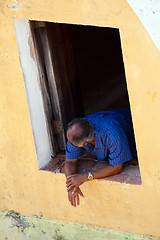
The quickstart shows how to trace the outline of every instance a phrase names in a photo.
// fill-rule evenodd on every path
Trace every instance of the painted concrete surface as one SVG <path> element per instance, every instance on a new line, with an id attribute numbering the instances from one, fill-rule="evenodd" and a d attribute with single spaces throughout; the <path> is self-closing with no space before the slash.
<path id="1" fill-rule="evenodd" d="M 42 216 L 47 218 L 97 226 L 121 231 L 160 237 L 160 206 L 159 202 L 160 196 L 160 150 L 159 146 L 160 140 L 159 126 L 160 120 L 160 80 L 160 54 L 152 39 L 143 25 L 133 10 L 125 0 L 105 0 L 101 1 L 97 0 L 67 0 L 18 0 L 2 0 L 0 6 L 0 122 L 0 159 L 1 163 L 0 172 L 0 211 L 14 211 L 22 214 Z M 85 198 L 81 200 L 80 206 L 76 208 L 71 207 L 67 199 L 67 192 L 65 186 L 65 177 L 61 174 L 55 174 L 47 172 L 39 171 L 26 94 L 24 86 L 24 82 L 22 70 L 19 59 L 19 54 L 16 39 L 13 18 L 67 23 L 119 28 L 128 89 L 131 106 L 134 127 L 139 158 L 139 162 L 142 181 L 142 185 L 136 185 L 102 180 L 100 181 L 86 182 L 82 187 Z"/>
<path id="2" fill-rule="evenodd" d="M 160 239 L 160 238 L 156 238 L 149 236 L 140 235 L 131 233 L 128 233 L 112 230 L 101 228 L 94 226 L 75 224 L 67 222 L 54 220 L 38 217 L 20 215 L 20 214 L 13 212 L 0 212 L 0 240 L 26 240 L 30 239 L 37 240 L 45 240 L 43 239 L 52 240 L 50 239 L 57 240 L 86 240 L 90 239 L 95 240 L 156 240 Z"/>
<path id="3" fill-rule="evenodd" d="M 35 143 L 38 162 L 39 169 L 40 168 L 50 161 L 51 153 L 48 136 L 43 103 L 40 87 L 38 71 L 38 67 L 36 65 L 35 56 L 30 45 L 34 45 L 31 39 L 31 34 L 28 20 L 24 20 L 14 19 L 14 23 L 16 38 L 20 56 L 20 58 L 23 74 L 27 97 L 31 121 Z M 32 56 L 30 55 L 32 50 Z"/>
<path id="4" fill-rule="evenodd" d="M 127 1 L 138 17 L 148 32 L 158 49 L 160 52 L 160 40 L 159 42 L 160 36 L 160 30 L 159 26 L 160 18 L 160 1 L 158 0 L 141 0 L 143 1 L 135 0 L 127 0 Z"/>
<path id="5" fill-rule="evenodd" d="M 143 182 L 141 182 L 141 178 L 139 168 L 136 161 L 131 161 L 133 162 L 128 163 L 123 166 L 123 171 L 120 173 L 116 175 L 104 178 L 107 182 L 108 181 L 115 182 L 113 181 L 129 184 L 134 184 L 139 185 Z M 86 158 L 80 158 L 80 160 L 78 163 L 78 172 L 80 173 L 87 172 L 91 172 L 94 170 L 95 170 L 108 166 L 108 163 L 106 161 L 102 161 L 94 160 Z M 56 158 L 52 158 L 52 159 L 48 165 L 47 164 L 44 168 L 40 169 L 44 171 L 49 171 L 55 173 L 65 173 L 64 169 L 65 157 L 66 156 L 57 156 Z M 100 178 L 99 181 L 101 180 Z"/>

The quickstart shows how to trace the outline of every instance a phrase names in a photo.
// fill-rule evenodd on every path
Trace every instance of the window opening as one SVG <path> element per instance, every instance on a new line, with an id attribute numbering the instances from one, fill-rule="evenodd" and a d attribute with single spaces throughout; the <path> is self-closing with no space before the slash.
<path id="1" fill-rule="evenodd" d="M 87 26 L 74 26 L 74 37 L 75 55 L 77 63 L 77 67 L 80 81 L 82 96 L 84 107 L 85 115 L 93 113 L 97 111 L 110 110 L 116 108 L 130 108 L 127 89 L 125 75 L 122 53 L 120 39 L 119 30 L 115 28 L 110 28 Z"/>
<path id="2" fill-rule="evenodd" d="M 33 35 L 35 46 L 40 64 L 39 69 L 41 76 L 41 86 L 44 102 L 48 127 L 48 131 L 50 136 L 52 148 L 52 156 L 54 157 L 51 161 L 43 170 L 63 172 L 63 167 L 65 143 L 66 140 L 65 135 L 67 123 L 76 117 L 82 117 L 93 113 L 99 111 L 123 108 L 130 108 L 125 76 L 124 66 L 120 38 L 119 29 L 113 28 L 89 26 L 43 22 L 30 21 L 30 23 Z M 86 155 L 86 160 L 82 161 L 79 167 L 80 171 L 84 171 L 87 169 L 86 164 L 91 168 L 100 166 L 102 164 L 92 160 L 93 156 Z M 140 174 L 137 165 L 136 172 L 140 182 Z"/>

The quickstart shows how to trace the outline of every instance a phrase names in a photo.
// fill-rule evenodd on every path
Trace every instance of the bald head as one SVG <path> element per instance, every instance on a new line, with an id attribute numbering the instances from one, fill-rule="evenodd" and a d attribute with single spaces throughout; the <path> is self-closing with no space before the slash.
<path id="1" fill-rule="evenodd" d="M 84 128 L 82 124 L 78 122 L 75 123 L 69 127 L 68 126 L 67 134 L 68 136 L 77 135 L 77 136 L 82 134 L 84 130 Z"/>
<path id="2" fill-rule="evenodd" d="M 86 142 L 93 141 L 94 137 L 94 132 L 95 134 L 94 127 L 87 119 L 79 118 L 78 118 L 73 120 L 68 124 L 67 136 L 68 140 L 74 145 L 77 146 L 81 146 Z"/>

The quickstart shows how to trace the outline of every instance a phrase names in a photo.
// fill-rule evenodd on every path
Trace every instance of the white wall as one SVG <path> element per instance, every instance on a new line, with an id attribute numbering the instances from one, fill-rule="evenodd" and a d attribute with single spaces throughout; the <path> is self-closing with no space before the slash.
<path id="1" fill-rule="evenodd" d="M 152 39 L 159 51 L 160 51 L 160 0 L 126 0 L 134 11 L 144 26 L 148 32 Z"/>
<path id="2" fill-rule="evenodd" d="M 17 42 L 19 51 L 19 55 L 24 79 L 27 98 L 30 115 L 31 122 L 34 138 L 37 156 L 39 168 L 43 167 L 45 165 L 49 162 L 51 158 L 51 154 L 49 145 L 49 141 L 48 137 L 44 110 L 42 98 L 41 91 L 38 84 L 39 79 L 38 68 L 35 60 L 35 56 L 31 57 L 30 50 L 29 42 L 33 45 L 32 39 L 28 37 L 30 37 L 30 29 L 28 20 L 18 19 L 14 19 L 14 24 Z"/>

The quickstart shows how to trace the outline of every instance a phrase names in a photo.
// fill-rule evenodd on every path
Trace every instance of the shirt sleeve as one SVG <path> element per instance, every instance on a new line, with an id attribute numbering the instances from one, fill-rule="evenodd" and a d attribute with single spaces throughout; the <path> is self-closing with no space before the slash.
<path id="1" fill-rule="evenodd" d="M 68 141 L 67 140 L 66 149 L 66 158 L 69 159 L 76 159 L 82 155 L 86 150 L 85 149 L 81 147 L 77 147 L 72 144 Z"/>
<path id="2" fill-rule="evenodd" d="M 107 138 L 108 143 L 109 157 L 109 161 L 110 165 L 118 165 L 123 163 L 132 159 L 132 155 L 130 149 L 127 137 L 125 133 L 121 127 L 119 126 L 114 126 L 114 127 Z"/>

